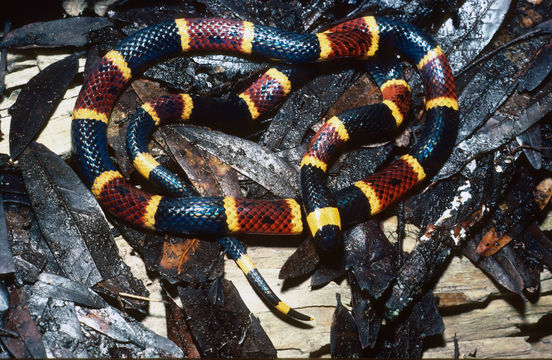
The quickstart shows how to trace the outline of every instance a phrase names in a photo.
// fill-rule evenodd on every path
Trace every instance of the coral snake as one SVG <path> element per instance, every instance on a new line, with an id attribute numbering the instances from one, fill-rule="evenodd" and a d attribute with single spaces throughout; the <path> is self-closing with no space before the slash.
<path id="1" fill-rule="evenodd" d="M 374 58 L 386 49 L 393 49 L 418 67 L 424 85 L 427 116 L 421 134 L 411 151 L 380 171 L 335 193 L 330 193 L 325 184 L 326 171 L 337 150 L 381 131 L 388 132 L 400 125 L 410 109 L 410 91 L 407 84 L 398 77 L 395 64 L 385 67 L 374 63 L 371 70 L 383 94 L 383 102 L 372 106 L 352 109 L 328 120 L 314 137 L 301 163 L 301 188 L 308 225 L 319 248 L 329 252 L 339 245 L 341 227 L 364 219 L 383 210 L 405 193 L 436 171 L 448 156 L 456 137 L 458 122 L 458 104 L 452 71 L 443 52 L 426 33 L 411 25 L 394 19 L 367 16 L 347 21 L 322 33 L 312 34 L 298 34 L 248 22 L 214 18 L 178 19 L 161 23 L 141 30 L 124 40 L 101 59 L 97 67 L 86 79 L 75 106 L 72 124 L 73 154 L 82 179 L 105 209 L 114 215 L 136 226 L 178 234 L 205 234 L 223 236 L 234 233 L 278 234 L 298 234 L 304 231 L 300 205 L 293 199 L 258 200 L 230 197 L 216 198 L 198 197 L 193 190 L 159 166 L 147 151 L 147 138 L 152 131 L 164 121 L 175 120 L 200 122 L 220 118 L 240 124 L 250 123 L 279 103 L 291 90 L 295 72 L 282 67 L 271 68 L 246 90 L 231 100 L 218 101 L 181 94 L 160 98 L 144 105 L 135 117 L 135 125 L 130 124 L 127 142 L 134 165 L 149 179 L 163 185 L 169 193 L 186 195 L 178 197 L 154 195 L 133 187 L 124 178 L 110 158 L 107 143 L 107 128 L 110 114 L 118 97 L 131 78 L 159 59 L 188 52 L 209 51 L 243 54 L 278 60 L 293 64 L 317 62 L 349 57 L 363 59 Z M 303 320 L 310 319 L 280 301 L 268 286 L 239 242 L 234 237 L 221 237 L 219 241 L 269 303 L 281 312 Z"/>

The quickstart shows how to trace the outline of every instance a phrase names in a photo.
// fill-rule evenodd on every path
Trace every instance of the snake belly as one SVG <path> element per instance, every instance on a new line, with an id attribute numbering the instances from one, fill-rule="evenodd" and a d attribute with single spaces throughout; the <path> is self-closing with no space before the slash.
<path id="1" fill-rule="evenodd" d="M 428 36 L 413 26 L 393 19 L 370 17 L 363 17 L 340 24 L 334 32 L 314 34 L 298 34 L 247 22 L 215 18 L 195 19 L 176 19 L 145 28 L 126 39 L 102 58 L 97 68 L 86 80 L 76 102 L 72 125 L 73 152 L 78 170 L 83 180 L 106 210 L 134 225 L 177 234 L 204 234 L 223 235 L 232 233 L 297 234 L 303 231 L 300 206 L 294 199 L 254 200 L 229 197 L 219 198 L 188 197 L 178 198 L 149 194 L 127 183 L 109 157 L 106 132 L 110 114 L 116 100 L 130 79 L 158 59 L 192 51 L 212 51 L 250 55 L 296 63 L 311 63 L 347 57 L 366 58 L 373 57 L 381 47 L 392 47 L 418 66 L 425 86 L 427 117 L 421 137 L 411 152 L 387 168 L 337 193 L 336 208 L 346 224 L 359 221 L 383 209 L 438 168 L 448 156 L 457 131 L 457 100 L 452 72 L 442 51 Z M 322 208 L 321 223 L 333 221 Z M 255 104 L 244 99 L 250 110 Z"/>

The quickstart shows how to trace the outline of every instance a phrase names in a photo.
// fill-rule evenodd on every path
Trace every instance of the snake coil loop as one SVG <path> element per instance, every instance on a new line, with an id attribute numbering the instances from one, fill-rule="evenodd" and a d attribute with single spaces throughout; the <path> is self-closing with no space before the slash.
<path id="1" fill-rule="evenodd" d="M 154 195 L 140 190 L 128 184 L 109 157 L 107 145 L 107 124 L 116 100 L 130 80 L 158 59 L 196 51 L 215 51 L 250 55 L 279 60 L 294 64 L 319 62 L 348 57 L 364 59 L 371 58 L 380 53 L 382 48 L 392 48 L 418 67 L 425 87 L 427 117 L 420 138 L 410 152 L 380 171 L 322 200 L 316 191 L 324 189 L 324 176 L 334 149 L 377 128 L 392 129 L 401 124 L 410 106 L 408 85 L 399 80 L 379 84 L 385 100 L 369 110 L 354 109 L 329 120 L 313 140 L 301 164 L 302 193 L 305 200 L 308 225 L 320 249 L 330 251 L 339 244 L 339 231 L 343 225 L 359 222 L 383 210 L 438 169 L 449 155 L 456 136 L 458 124 L 458 104 L 452 71 L 443 52 L 426 33 L 411 25 L 394 19 L 367 16 L 347 21 L 323 33 L 311 34 L 298 34 L 248 22 L 213 18 L 177 19 L 148 27 L 127 38 L 102 58 L 96 69 L 88 76 L 78 97 L 73 114 L 72 131 L 73 151 L 77 166 L 83 180 L 107 211 L 136 226 L 179 234 L 208 234 L 222 236 L 233 233 L 296 234 L 304 231 L 300 205 L 293 199 L 255 200 L 230 197 L 218 198 L 197 197 L 192 190 L 177 182 L 171 181 L 166 173 L 154 170 L 158 165 L 142 146 L 152 130 L 163 121 L 158 109 L 171 109 L 171 115 L 182 120 L 200 119 L 214 111 L 211 102 L 188 95 L 181 95 L 163 98 L 141 110 L 143 130 L 140 126 L 133 128 L 135 137 L 129 139 L 133 161 L 150 179 L 165 182 L 171 192 L 192 196 L 176 197 Z M 279 68 L 273 68 L 231 102 L 219 103 L 218 113 L 241 113 L 244 123 L 250 123 L 276 104 L 292 90 L 293 74 Z M 235 240 L 221 240 L 246 274 L 256 269 Z M 286 305 L 275 304 L 273 299 L 268 301 L 283 312 L 301 317 Z"/>

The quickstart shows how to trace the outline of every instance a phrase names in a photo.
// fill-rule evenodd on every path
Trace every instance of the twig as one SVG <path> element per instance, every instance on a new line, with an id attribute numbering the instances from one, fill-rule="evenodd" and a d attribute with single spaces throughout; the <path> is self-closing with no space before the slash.
<path id="1" fill-rule="evenodd" d="M 117 294 L 122 297 L 132 298 L 134 299 L 152 302 L 163 302 L 164 304 L 164 301 L 159 299 L 153 299 L 146 297 L 141 296 L 127 293 L 121 292 Z"/>

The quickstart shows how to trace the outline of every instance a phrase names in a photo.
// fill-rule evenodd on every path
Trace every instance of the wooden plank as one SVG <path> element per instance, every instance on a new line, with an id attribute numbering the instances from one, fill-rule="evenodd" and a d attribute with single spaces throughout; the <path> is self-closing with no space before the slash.
<path id="1" fill-rule="evenodd" d="M 530 344 L 520 335 L 518 326 L 534 324 L 546 314 L 552 312 L 552 274 L 546 270 L 541 277 L 542 297 L 534 304 L 502 299 L 503 295 L 491 280 L 465 258 L 454 257 L 440 278 L 434 292 L 440 299 L 440 309 L 450 311 L 451 307 L 457 309 L 454 315 L 443 317 L 446 327 L 442 346 L 427 349 L 425 357 L 450 357 L 453 353 L 453 334 L 457 334 L 462 355 L 466 356 L 477 349 L 477 357 L 543 357 L 552 355 L 552 336 L 546 337 L 537 342 Z M 258 317 L 277 349 L 279 357 L 307 357 L 329 345 L 330 324 L 336 301 L 335 294 L 340 293 L 345 307 L 350 305 L 350 290 L 345 280 L 338 284 L 333 282 L 322 288 L 310 290 L 310 278 L 283 290 L 283 283 L 278 277 L 279 269 L 295 249 L 296 243 L 285 246 L 261 246 L 259 242 L 249 248 L 249 253 L 272 288 L 289 305 L 315 317 L 315 322 L 309 326 L 300 327 L 279 316 L 266 306 L 254 291 L 242 273 L 230 259 L 225 262 L 225 277 L 233 281 L 247 305 Z M 58 107 L 52 119 L 38 139 L 60 155 L 68 155 L 70 150 L 70 116 L 80 85 L 68 90 L 66 97 Z M 20 78 L 23 72 L 13 76 L 11 90 L 0 104 L 1 131 L 8 135 L 10 118 L 7 110 L 14 102 L 18 92 L 17 87 L 25 83 L 27 78 Z M 158 306 L 145 321 L 157 333 L 166 334 L 163 306 Z M 404 248 L 411 249 L 414 245 L 418 230 L 415 226 L 407 225 L 408 238 Z M 391 218 L 383 224 L 390 235 L 396 226 L 396 218 Z M 159 289 L 159 285 L 153 282 L 142 269 L 143 277 L 150 290 Z M 6 135 L 0 140 L 0 152 L 8 152 L 8 140 Z M 134 269 L 143 267 L 134 255 L 134 259 L 127 259 Z M 16 72 L 33 68 L 27 66 L 32 62 L 25 58 L 23 68 L 15 66 Z M 40 66 L 45 66 L 50 59 L 45 59 Z M 160 298 L 153 290 L 153 298 Z M 26 76 L 33 72 L 29 70 Z"/>
<path id="2" fill-rule="evenodd" d="M 481 339 L 462 341 L 457 342 L 460 354 L 460 358 L 526 358 L 531 357 L 532 346 L 522 337 L 501 337 L 503 338 Z M 423 357 L 426 358 L 453 358 L 454 354 L 454 346 L 452 342 L 448 342 L 444 347 L 430 349 L 425 351 Z"/>
<path id="3" fill-rule="evenodd" d="M 343 297 L 344 305 L 350 305 L 350 290 L 346 281 L 337 284 L 333 282 L 320 289 L 309 291 L 309 279 L 296 286 L 281 293 L 282 282 L 277 277 L 280 267 L 294 249 L 256 246 L 249 247 L 248 251 L 263 275 L 276 292 L 292 307 L 299 307 L 302 311 L 315 317 L 317 326 L 307 329 L 299 328 L 283 320 L 270 311 L 253 290 L 243 275 L 231 260 L 227 260 L 225 266 L 225 276 L 233 281 L 250 310 L 258 315 L 263 326 L 279 351 L 284 352 L 294 348 L 293 356 L 307 356 L 312 352 L 329 345 L 329 328 L 335 304 L 335 293 L 339 292 Z M 482 306 L 489 297 L 497 297 L 502 295 L 491 280 L 465 258 L 455 257 L 444 273 L 435 290 L 436 295 L 448 299 L 443 308 L 460 305 L 469 306 L 466 311 L 459 314 L 444 317 L 445 327 L 444 340 L 447 348 L 452 345 L 452 339 L 455 333 L 460 341 L 464 343 L 477 340 L 502 338 L 519 334 L 519 325 L 534 324 L 543 316 L 552 311 L 552 295 L 542 296 L 535 304 L 497 299 L 490 301 L 488 305 L 480 309 L 472 307 Z M 543 293 L 552 293 L 552 276 L 548 271 L 542 274 Z M 529 352 L 530 347 L 524 346 L 524 353 L 512 352 L 520 356 Z M 464 292 L 465 296 L 459 296 L 459 288 Z M 494 352 L 490 351 L 488 356 L 492 357 Z M 482 347 L 481 354 L 487 354 Z"/>
<path id="4" fill-rule="evenodd" d="M 453 258 L 439 280 L 433 293 L 440 298 L 439 308 L 464 305 L 472 303 L 482 303 L 486 301 L 491 297 L 503 296 L 503 294 L 496 286 L 494 282 L 489 278 L 480 270 L 473 265 L 467 258 L 458 256 Z M 552 293 L 552 274 L 546 270 L 541 274 L 541 294 L 547 294 Z"/>

